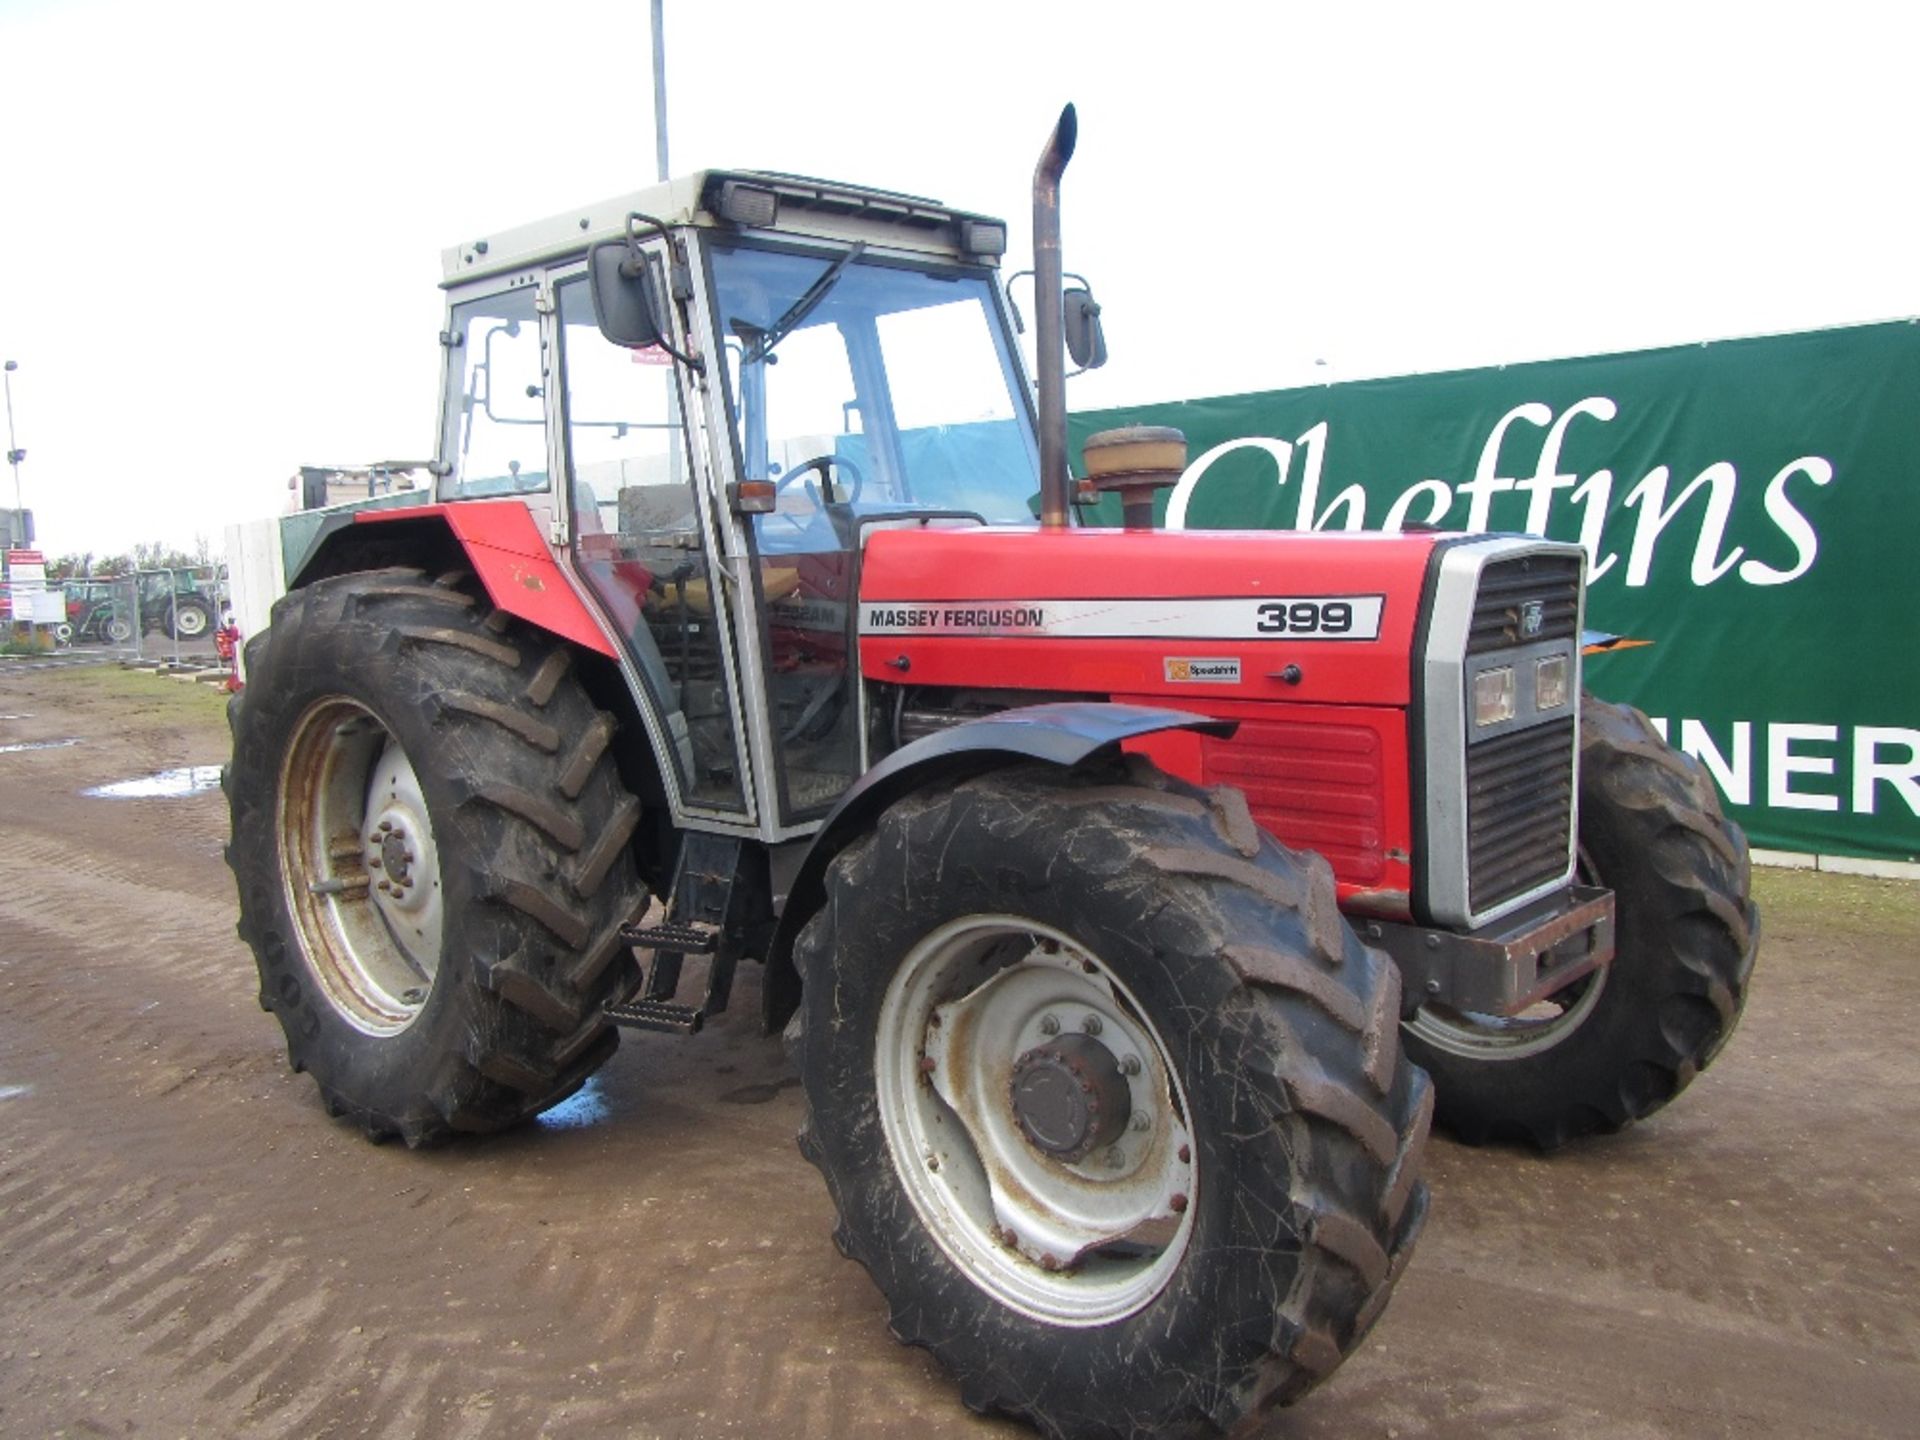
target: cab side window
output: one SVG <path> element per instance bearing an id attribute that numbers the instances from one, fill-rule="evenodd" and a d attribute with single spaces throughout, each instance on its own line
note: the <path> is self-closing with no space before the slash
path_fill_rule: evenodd
<path id="1" fill-rule="evenodd" d="M 450 453 L 441 457 L 453 467 L 446 488 L 459 499 L 540 492 L 548 487 L 546 431 L 544 416 L 544 359 L 533 286 L 528 286 L 455 306 L 450 333 L 454 341 L 450 362 L 462 381 L 450 390 L 444 433 Z"/>

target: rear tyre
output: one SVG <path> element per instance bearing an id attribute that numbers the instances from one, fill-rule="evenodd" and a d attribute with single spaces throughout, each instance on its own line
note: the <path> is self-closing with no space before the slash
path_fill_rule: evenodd
<path id="1" fill-rule="evenodd" d="M 1434 1077 L 1438 1123 L 1469 1144 L 1511 1139 L 1549 1150 L 1581 1135 L 1613 1132 L 1671 1102 L 1719 1052 L 1739 1021 L 1761 929 L 1751 898 L 1747 847 L 1742 831 L 1725 817 L 1703 766 L 1669 747 L 1640 711 L 1583 696 L 1581 720 L 1580 849 L 1583 875 L 1616 893 L 1616 955 L 1608 968 L 1582 979 L 1526 1016 L 1509 1019 L 1423 1007 L 1406 1026 L 1407 1052 Z"/>
<path id="2" fill-rule="evenodd" d="M 567 649 L 495 612 L 457 576 L 435 583 L 416 570 L 389 570 L 324 579 L 278 602 L 271 627 L 247 646 L 250 683 L 229 705 L 235 756 L 225 775 L 234 837 L 226 855 L 240 889 L 240 933 L 256 953 L 262 1004 L 282 1022 L 292 1067 L 313 1074 L 329 1113 L 346 1116 L 376 1140 L 398 1134 L 417 1146 L 459 1131 L 492 1131 L 534 1114 L 571 1094 L 617 1047 L 601 1006 L 634 985 L 634 958 L 617 933 L 646 900 L 628 846 L 640 813 L 605 754 L 614 728 L 570 674 Z"/>
<path id="3" fill-rule="evenodd" d="M 205 636 L 212 627 L 211 610 L 204 600 L 194 596 L 176 596 L 171 603 L 166 620 L 166 629 L 171 637 L 180 640 L 194 640 Z"/>
<path id="4" fill-rule="evenodd" d="M 802 931 L 796 950 L 805 978 L 801 1065 L 809 1112 L 800 1147 L 823 1172 L 840 1216 L 835 1239 L 879 1284 L 900 1340 L 929 1349 L 955 1374 L 971 1409 L 1022 1416 L 1050 1436 L 1215 1435 L 1257 1409 L 1297 1398 L 1336 1367 L 1378 1317 L 1411 1251 L 1428 1203 L 1418 1173 L 1430 1108 L 1428 1083 L 1397 1051 L 1398 973 L 1340 920 L 1326 862 L 1283 850 L 1255 827 L 1238 792 L 1200 792 L 1143 765 L 1096 774 L 1023 767 L 908 796 L 831 864 L 826 905 Z"/>

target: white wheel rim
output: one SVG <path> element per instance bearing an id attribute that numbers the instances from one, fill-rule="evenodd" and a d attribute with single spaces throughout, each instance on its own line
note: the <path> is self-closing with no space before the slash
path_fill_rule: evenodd
<path id="1" fill-rule="evenodd" d="M 1187 1103 L 1163 1042 L 1132 995 L 1103 963 L 1058 930 L 1010 915 L 973 915 L 954 920 L 923 937 L 902 960 L 883 999 L 876 1040 L 875 1075 L 881 1122 L 891 1160 L 923 1224 L 962 1273 L 997 1302 L 1054 1325 L 1093 1327 L 1140 1311 L 1176 1273 L 1191 1238 L 1198 1182 Z M 1060 1034 L 1095 1035 L 1117 1063 L 1135 1064 L 1124 1083 L 1131 1118 L 1119 1138 L 1072 1162 L 1045 1153 L 1026 1137 L 1010 1096 L 1016 1061 Z"/>
<path id="2" fill-rule="evenodd" d="M 417 775 L 398 741 L 369 709 L 343 697 L 330 697 L 311 705 L 296 724 L 281 774 L 278 837 L 288 910 L 300 932 L 300 943 L 331 1007 L 358 1030 L 376 1036 L 398 1034 L 424 1009 L 440 964 L 444 917 L 440 867 L 428 806 Z"/>

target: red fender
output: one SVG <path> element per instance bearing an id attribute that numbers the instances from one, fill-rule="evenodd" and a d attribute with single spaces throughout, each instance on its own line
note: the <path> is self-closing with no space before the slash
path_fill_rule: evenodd
<path id="1" fill-rule="evenodd" d="M 494 502 L 473 501 L 357 512 L 355 524 L 373 524 L 436 517 L 445 522 L 460 544 L 495 606 L 565 639 L 612 658 L 617 654 L 559 566 L 526 505 L 518 500 Z"/>

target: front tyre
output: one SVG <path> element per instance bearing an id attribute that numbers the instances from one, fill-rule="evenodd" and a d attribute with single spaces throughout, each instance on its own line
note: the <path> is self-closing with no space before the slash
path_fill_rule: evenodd
<path id="1" fill-rule="evenodd" d="M 1547 1150 L 1583 1134 L 1611 1133 L 1671 1102 L 1717 1054 L 1739 1021 L 1757 948 L 1760 920 L 1751 900 L 1747 846 L 1742 831 L 1725 817 L 1704 767 L 1668 746 L 1641 711 L 1583 696 L 1581 717 L 1580 850 L 1583 878 L 1616 894 L 1616 952 L 1611 964 L 1522 1015 L 1508 1019 L 1424 1006 L 1406 1026 L 1407 1052 L 1434 1077 L 1437 1123 L 1469 1143 L 1514 1139 Z"/>
<path id="2" fill-rule="evenodd" d="M 1300 1396 L 1355 1348 L 1385 1304 L 1423 1221 L 1427 1192 L 1417 1176 L 1429 1113 L 1427 1082 L 1398 1054 L 1398 972 L 1344 926 L 1325 861 L 1284 851 L 1255 827 L 1238 792 L 1196 791 L 1144 766 L 1096 774 L 1018 768 L 908 796 L 830 866 L 825 907 L 807 923 L 796 949 L 805 980 L 801 1067 L 809 1110 L 801 1148 L 823 1172 L 840 1216 L 835 1238 L 886 1294 L 898 1338 L 931 1350 L 957 1377 L 970 1408 L 1020 1415 L 1051 1436 L 1215 1435 L 1259 1408 Z"/>
<path id="3" fill-rule="evenodd" d="M 617 1038 L 600 1014 L 605 1000 L 632 987 L 635 962 L 617 932 L 645 901 L 627 845 L 639 815 L 606 754 L 613 727 L 570 674 L 568 650 L 492 610 L 460 575 L 433 582 L 415 570 L 386 570 L 324 579 L 279 601 L 270 627 L 248 645 L 249 685 L 229 704 L 235 755 L 224 776 L 233 822 L 228 858 L 240 891 L 240 933 L 256 953 L 262 1005 L 281 1021 L 293 1067 L 313 1074 L 328 1112 L 350 1118 L 375 1140 L 398 1134 L 414 1145 L 505 1126 L 562 1100 L 613 1052 Z"/>

